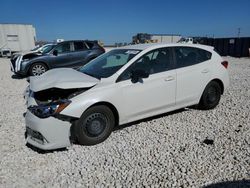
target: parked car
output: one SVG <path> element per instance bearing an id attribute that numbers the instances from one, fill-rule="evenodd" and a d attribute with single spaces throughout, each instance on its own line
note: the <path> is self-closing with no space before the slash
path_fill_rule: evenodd
<path id="1" fill-rule="evenodd" d="M 12 53 L 10 48 L 0 48 L 0 57 L 7 57 L 7 58 L 11 57 L 11 55 Z"/>
<path id="2" fill-rule="evenodd" d="M 45 49 L 42 53 L 30 53 L 23 55 L 16 56 L 11 59 L 11 70 L 16 74 L 27 76 L 38 76 L 50 69 L 64 67 L 76 68 L 82 66 L 106 51 L 95 41 L 84 41 L 78 40 L 76 41 L 66 41 L 58 43 L 50 48 Z"/>
<path id="3" fill-rule="evenodd" d="M 114 127 L 159 114 L 190 106 L 197 105 L 201 109 L 207 110 L 215 108 L 218 104 L 222 95 L 229 84 L 229 78 L 227 68 L 229 63 L 223 60 L 211 47 L 201 45 L 177 44 L 149 44 L 133 45 L 112 50 L 104 54 L 93 60 L 78 70 L 64 68 L 51 70 L 38 77 L 31 77 L 29 86 L 26 95 L 28 109 L 25 117 L 26 123 L 26 131 L 27 142 L 36 147 L 44 150 L 48 150 L 66 147 L 70 145 L 74 140 L 83 145 L 92 145 L 97 144 L 105 140 L 111 133 Z"/>
<path id="4" fill-rule="evenodd" d="M 181 38 L 178 42 L 178 43 L 182 43 L 193 44 L 197 42 L 194 42 L 193 38 L 187 37 L 189 38 Z"/>

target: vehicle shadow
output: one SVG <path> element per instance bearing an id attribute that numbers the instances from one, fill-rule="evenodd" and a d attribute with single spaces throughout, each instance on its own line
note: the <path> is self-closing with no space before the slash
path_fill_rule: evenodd
<path id="1" fill-rule="evenodd" d="M 122 129 L 135 125 L 140 123 L 149 121 L 160 118 L 166 116 L 180 113 L 186 111 L 188 111 L 193 108 L 181 108 L 183 109 L 174 110 L 176 111 L 169 112 L 154 116 L 140 120 L 125 124 L 115 127 L 113 131 L 121 130 Z"/>
<path id="2" fill-rule="evenodd" d="M 221 182 L 205 186 L 202 187 L 205 188 L 249 188 L 250 186 L 250 180 L 246 180 L 242 179 L 244 180 L 232 181 Z"/>
<path id="3" fill-rule="evenodd" d="M 10 77 L 13 79 L 17 79 L 18 80 L 27 78 L 27 77 L 19 75 L 14 74 Z"/>
<path id="4" fill-rule="evenodd" d="M 40 149 L 33 146 L 28 143 L 27 142 L 26 147 L 27 147 L 35 152 L 36 152 L 40 154 L 46 154 L 50 153 L 59 152 L 67 151 L 68 149 L 67 148 L 63 148 L 51 150 L 47 150 L 45 151 Z"/>

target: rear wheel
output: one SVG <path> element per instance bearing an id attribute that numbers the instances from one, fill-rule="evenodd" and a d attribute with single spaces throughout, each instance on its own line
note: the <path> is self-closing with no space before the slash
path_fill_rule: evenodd
<path id="1" fill-rule="evenodd" d="M 215 108 L 218 104 L 220 100 L 222 92 L 222 88 L 221 88 L 220 84 L 214 81 L 211 81 L 206 87 L 203 93 L 199 103 L 198 105 L 199 109 L 206 110 Z"/>
<path id="2" fill-rule="evenodd" d="M 113 112 L 107 107 L 103 105 L 98 105 L 100 106 L 95 106 L 90 108 L 85 112 L 83 114 L 79 120 L 76 125 L 76 129 L 74 131 L 78 141 L 80 145 L 94 145 L 99 143 L 105 140 L 111 133 L 114 127 L 115 123 L 115 118 Z"/>
<path id="3" fill-rule="evenodd" d="M 29 74 L 32 76 L 39 76 L 46 72 L 48 69 L 46 65 L 42 63 L 35 63 L 30 67 Z"/>

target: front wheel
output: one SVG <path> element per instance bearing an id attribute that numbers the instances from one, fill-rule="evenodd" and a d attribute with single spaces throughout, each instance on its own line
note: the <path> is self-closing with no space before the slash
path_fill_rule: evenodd
<path id="1" fill-rule="evenodd" d="M 214 81 L 211 81 L 206 87 L 203 93 L 199 103 L 198 106 L 198 108 L 203 110 L 207 110 L 215 108 L 218 104 L 220 100 L 222 92 L 222 89 L 219 83 Z"/>
<path id="2" fill-rule="evenodd" d="M 94 145 L 103 142 L 111 133 L 114 127 L 115 123 L 115 118 L 113 112 L 107 107 L 103 105 L 98 105 L 100 106 L 95 106 L 90 108 L 85 112 L 83 114 L 77 123 L 75 128 L 74 133 L 76 136 L 79 143 L 79 144 L 84 145 Z"/>
<path id="3" fill-rule="evenodd" d="M 29 74 L 32 76 L 39 76 L 46 72 L 48 69 L 45 64 L 41 63 L 35 63 L 30 67 Z"/>

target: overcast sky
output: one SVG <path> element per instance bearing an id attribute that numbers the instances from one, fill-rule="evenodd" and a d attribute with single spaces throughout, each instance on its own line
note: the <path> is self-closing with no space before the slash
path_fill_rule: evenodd
<path id="1" fill-rule="evenodd" d="M 133 35 L 140 32 L 146 33 L 167 34 L 179 34 L 185 36 L 205 36 L 226 37 L 232 37 L 237 36 L 238 28 L 241 28 L 241 36 L 250 36 L 250 0 L 177 0 L 173 1 L 163 0 L 125 0 L 121 1 L 117 0 L 70 0 L 66 1 L 60 0 L 6 0 L 1 2 L 0 9 L 0 23 L 28 23 L 33 25 L 36 29 L 37 36 L 38 40 L 46 40 L 51 41 L 58 38 L 69 39 L 95 39 L 100 40 L 107 44 L 118 42 L 131 42 Z"/>

